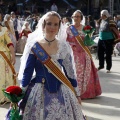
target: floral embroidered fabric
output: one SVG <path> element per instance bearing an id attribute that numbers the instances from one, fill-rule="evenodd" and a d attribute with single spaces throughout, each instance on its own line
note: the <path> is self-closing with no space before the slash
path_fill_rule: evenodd
<path id="1" fill-rule="evenodd" d="M 63 85 L 61 86 L 60 90 L 56 93 L 50 93 L 45 89 L 43 89 L 42 85 L 39 83 L 35 84 L 31 92 L 27 101 L 27 103 L 24 112 L 23 120 L 84 120 L 82 110 L 81 112 L 81 107 L 73 93 L 67 88 Z M 43 101 L 42 97 L 43 98 L 44 96 L 44 101 Z M 45 107 L 42 107 L 43 106 Z"/>

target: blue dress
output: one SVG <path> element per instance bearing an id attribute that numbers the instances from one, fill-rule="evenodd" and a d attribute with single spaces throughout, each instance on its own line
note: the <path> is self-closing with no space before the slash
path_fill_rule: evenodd
<path id="1" fill-rule="evenodd" d="M 26 93 L 24 98 L 23 99 L 20 104 L 20 112 L 23 116 L 23 120 L 84 120 L 83 115 L 81 108 L 81 106 L 76 98 L 74 93 L 57 79 L 41 62 L 37 59 L 35 55 L 31 52 L 28 57 L 23 75 L 22 81 L 21 83 L 23 87 L 27 87 Z M 55 55 L 50 55 L 53 60 L 59 67 L 62 70 L 69 80 L 74 88 L 75 88 L 77 94 L 79 91 L 77 92 L 77 83 L 75 77 L 72 61 L 71 55 L 69 49 L 70 49 L 67 44 L 59 43 L 59 49 Z M 36 74 L 34 78 L 31 80 L 34 71 L 34 69 Z M 43 78 L 45 80 L 44 85 L 42 82 Z M 6 119 L 9 120 L 9 114 Z"/>

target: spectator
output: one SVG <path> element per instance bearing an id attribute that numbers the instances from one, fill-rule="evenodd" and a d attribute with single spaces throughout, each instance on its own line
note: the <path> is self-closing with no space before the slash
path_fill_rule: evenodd
<path id="1" fill-rule="evenodd" d="M 32 29 L 33 32 L 35 30 L 38 23 L 38 19 L 36 15 L 33 17 L 32 27 L 31 25 Z"/>
<path id="2" fill-rule="evenodd" d="M 98 53 L 99 65 L 98 70 L 100 70 L 104 68 L 104 53 L 106 56 L 106 65 L 107 73 L 111 73 L 110 72 L 112 65 L 112 61 L 113 47 L 113 43 L 115 38 L 118 38 L 119 34 L 118 30 L 117 29 L 116 23 L 110 18 L 110 15 L 107 10 L 102 10 L 101 13 L 101 18 L 100 23 L 99 34 L 98 49 Z"/>
<path id="3" fill-rule="evenodd" d="M 58 8 L 56 4 L 54 2 L 51 7 L 51 11 L 53 11 L 58 12 Z"/>
<path id="4" fill-rule="evenodd" d="M 95 29 L 95 31 L 91 34 L 94 35 L 95 35 L 96 31 L 96 27 L 94 18 L 90 15 L 87 16 L 88 20 L 88 25 L 89 25 Z"/>
<path id="5" fill-rule="evenodd" d="M 118 20 L 117 15 L 118 14 L 114 15 L 114 18 L 113 18 L 116 23 L 117 23 Z"/>
<path id="6" fill-rule="evenodd" d="M 22 27 L 22 30 L 20 34 L 20 38 L 17 44 L 16 52 L 19 53 L 23 53 L 24 49 L 28 36 L 29 33 L 31 33 L 31 28 L 30 30 L 29 22 L 25 21 Z"/>
<path id="7" fill-rule="evenodd" d="M 117 28 L 120 29 L 120 15 L 117 15 L 117 20 L 116 25 L 117 23 Z"/>
<path id="8" fill-rule="evenodd" d="M 70 18 L 68 17 L 63 17 L 62 21 L 63 19 L 63 24 L 67 26 L 69 26 L 71 21 L 70 22 Z"/>
<path id="9" fill-rule="evenodd" d="M 12 11 L 11 14 L 11 20 L 13 23 L 14 28 L 15 32 L 16 39 L 18 42 L 19 36 L 19 32 L 20 34 L 22 27 L 21 29 L 20 19 L 19 21 L 15 14 L 16 13 Z"/>
<path id="10" fill-rule="evenodd" d="M 90 15 L 87 16 L 88 24 L 94 28 L 95 28 L 95 23 L 94 18 Z"/>

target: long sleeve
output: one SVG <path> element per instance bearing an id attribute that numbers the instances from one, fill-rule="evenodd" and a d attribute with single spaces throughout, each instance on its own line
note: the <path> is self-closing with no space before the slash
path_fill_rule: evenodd
<path id="1" fill-rule="evenodd" d="M 63 63 L 63 68 L 66 76 L 69 80 L 74 88 L 76 92 L 76 95 L 79 96 L 80 96 L 80 92 L 78 87 L 77 84 L 76 75 L 76 71 L 75 66 L 74 59 L 72 51 L 73 50 L 69 47 L 71 46 L 68 46 L 67 51 L 68 51 L 64 59 L 63 60 L 62 65 Z"/>
<path id="2" fill-rule="evenodd" d="M 66 58 L 63 60 L 63 67 L 65 74 L 71 83 L 75 90 L 77 96 L 80 96 L 80 91 L 77 85 L 76 77 L 75 73 L 76 75 L 74 68 L 72 58 L 70 54 L 67 54 Z"/>
<path id="3" fill-rule="evenodd" d="M 6 27 L 2 27 L 2 30 L 0 36 L 1 34 L 0 41 L 1 39 L 0 44 L 0 51 L 8 51 L 6 52 L 10 51 L 9 47 L 12 46 L 13 46 L 13 44 L 9 36 L 8 37 L 7 28 Z"/>
<path id="4" fill-rule="evenodd" d="M 70 81 L 73 87 L 77 87 L 77 84 L 74 70 L 73 69 L 72 59 L 70 55 L 71 54 L 67 54 L 65 58 L 65 60 L 64 58 L 62 65 L 63 63 L 63 67 L 65 74 Z"/>
<path id="5" fill-rule="evenodd" d="M 35 66 L 36 62 L 36 57 L 32 54 L 30 54 L 27 60 L 25 69 L 23 73 L 23 76 L 21 84 L 22 84 L 22 87 L 26 87 L 30 82 L 32 77 Z"/>
<path id="6" fill-rule="evenodd" d="M 12 42 L 9 36 L 8 35 L 7 30 L 8 29 L 4 28 L 5 30 L 5 32 L 4 36 L 7 43 L 8 44 L 12 43 Z"/>

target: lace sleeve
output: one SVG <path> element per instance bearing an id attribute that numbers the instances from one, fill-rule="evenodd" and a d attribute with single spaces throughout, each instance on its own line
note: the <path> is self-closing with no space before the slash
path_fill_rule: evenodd
<path id="1" fill-rule="evenodd" d="M 62 63 L 64 67 L 68 77 L 72 79 L 76 79 L 75 72 L 73 68 L 71 55 L 69 54 L 68 53 Z"/>
<path id="2" fill-rule="evenodd" d="M 65 56 L 65 52 L 66 54 L 65 58 L 64 58 L 62 63 L 64 67 L 64 70 L 66 75 L 70 81 L 75 90 L 77 96 L 80 96 L 80 91 L 77 85 L 76 76 L 76 72 L 74 60 L 73 54 L 71 49 L 69 45 L 68 46 L 67 48 L 66 46 L 66 53 L 65 51 L 64 54 Z"/>
<path id="3" fill-rule="evenodd" d="M 67 76 L 72 79 L 76 79 L 76 71 L 75 66 L 73 53 L 71 47 L 70 48 L 69 44 L 67 44 L 65 49 L 63 50 L 65 50 L 63 54 L 64 54 L 64 58 L 62 63 L 65 69 Z"/>
<path id="4" fill-rule="evenodd" d="M 80 90 L 78 87 L 79 86 L 75 87 L 74 87 L 76 94 L 76 96 L 80 96 L 81 95 Z"/>

